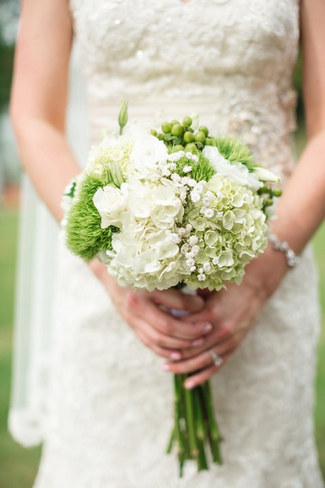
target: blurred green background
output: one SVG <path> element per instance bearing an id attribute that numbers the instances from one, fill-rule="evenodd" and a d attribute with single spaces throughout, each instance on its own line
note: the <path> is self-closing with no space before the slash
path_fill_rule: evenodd
<path id="1" fill-rule="evenodd" d="M 18 196 L 17 187 L 19 180 L 17 169 L 17 156 L 13 150 L 8 156 L 7 144 L 3 130 L 0 136 L 0 190 L 1 194 L 0 213 L 0 227 L 1 231 L 0 250 L 0 488 L 31 488 L 36 472 L 40 455 L 40 448 L 32 449 L 24 449 L 12 440 L 7 430 L 7 420 L 9 400 L 11 369 L 12 341 L 13 309 L 16 260 L 16 244 L 18 224 Z M 322 309 L 322 333 L 319 345 L 319 357 L 316 386 L 315 426 L 317 443 L 322 471 L 325 475 L 325 312 L 325 229 L 324 224 L 315 237 L 314 242 L 316 256 L 320 272 L 320 298 Z M 18 2 L 0 0 L 0 120 L 7 120 L 6 110 L 8 102 L 10 88 L 14 45 L 13 41 L 18 8 Z M 299 58 L 294 78 L 294 82 L 299 94 L 297 113 L 299 122 L 295 140 L 298 154 L 305 144 L 305 137 L 303 115 L 303 105 L 301 95 L 301 59 Z"/>

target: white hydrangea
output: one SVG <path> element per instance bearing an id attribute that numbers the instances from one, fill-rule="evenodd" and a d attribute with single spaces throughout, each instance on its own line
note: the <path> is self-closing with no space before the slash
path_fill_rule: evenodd
<path id="1" fill-rule="evenodd" d="M 121 231 L 113 236 L 112 246 L 113 250 L 109 252 L 110 261 L 109 270 L 116 277 L 120 284 L 141 287 L 151 290 L 155 288 L 163 289 L 173 286 L 182 281 L 192 288 L 205 287 L 212 289 L 219 289 L 224 286 L 224 280 L 239 280 L 243 274 L 245 265 L 266 246 L 266 229 L 265 216 L 261 209 L 261 202 L 252 189 L 217 173 L 209 182 L 196 183 L 194 189 L 187 189 L 187 206 L 183 206 L 180 194 L 178 178 L 162 178 L 157 182 L 139 180 L 134 176 L 130 177 L 127 183 L 123 184 L 120 191 L 125 196 L 127 212 L 123 210 Z M 203 206 L 202 201 L 209 203 L 209 207 Z M 199 197 L 193 200 L 193 193 Z M 119 209 L 117 200 L 115 206 Z"/>
<path id="2" fill-rule="evenodd" d="M 129 285 L 136 286 L 150 290 L 155 288 L 162 289 L 168 288 L 177 284 L 180 278 L 176 268 L 179 257 L 179 247 L 173 240 L 169 231 L 165 229 L 156 232 L 144 230 L 142 233 L 135 232 L 130 240 L 130 234 L 123 229 L 120 233 L 114 234 L 112 242 L 113 250 L 113 255 L 109 265 L 109 270 L 111 274 L 117 278 L 118 282 L 122 285 Z"/>
<path id="3" fill-rule="evenodd" d="M 208 183 L 200 201 L 194 202 L 186 208 L 185 215 L 193 226 L 191 241 L 193 236 L 197 237 L 197 242 L 188 253 L 194 258 L 196 268 L 185 281 L 190 288 L 206 287 L 212 289 L 221 289 L 224 285 L 224 281 L 239 281 L 243 275 L 245 265 L 259 253 L 263 250 L 267 242 L 266 238 L 267 232 L 266 218 L 262 208 L 262 202 L 253 190 L 217 173 Z M 202 214 L 203 202 L 209 200 L 210 208 L 205 208 Z M 214 214 L 213 218 L 209 218 L 211 214 L 207 210 L 212 210 Z"/>
<path id="4" fill-rule="evenodd" d="M 111 137 L 105 136 L 100 144 L 91 147 L 88 158 L 85 170 L 85 173 L 92 173 L 101 176 L 107 165 L 110 161 L 113 161 L 120 164 L 123 171 L 128 173 L 130 162 L 130 155 L 133 149 L 136 140 L 132 137 L 124 135 L 119 137 Z"/>

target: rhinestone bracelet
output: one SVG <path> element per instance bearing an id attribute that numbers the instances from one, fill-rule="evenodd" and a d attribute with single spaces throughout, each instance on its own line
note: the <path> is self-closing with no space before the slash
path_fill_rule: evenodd
<path id="1" fill-rule="evenodd" d="M 290 268 L 294 268 L 299 262 L 299 258 L 293 250 L 291 249 L 286 241 L 280 241 L 278 237 L 275 234 L 271 233 L 268 238 L 271 244 L 274 249 L 279 251 L 284 252 L 287 262 L 287 263 Z"/>

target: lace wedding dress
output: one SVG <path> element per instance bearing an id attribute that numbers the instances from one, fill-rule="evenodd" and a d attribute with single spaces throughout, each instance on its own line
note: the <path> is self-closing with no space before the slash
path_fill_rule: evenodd
<path id="1" fill-rule="evenodd" d="M 319 330 L 316 277 L 312 256 L 308 248 L 299 265 L 289 273 L 264 310 L 254 328 L 232 358 L 212 380 L 217 417 L 225 440 L 222 445 L 224 464 L 198 474 L 194 465 L 186 466 L 184 478 L 179 481 L 176 454 L 166 455 L 165 451 L 172 423 L 173 400 L 171 375 L 160 370 L 163 360 L 144 347 L 114 309 L 107 294 L 83 262 L 69 253 L 61 243 L 56 294 L 53 372 L 50 409 L 43 454 L 35 488 L 322 488 L 313 436 L 313 394 L 316 347 Z M 292 170 L 294 162 L 291 147 L 291 133 L 294 128 L 295 94 L 290 83 L 296 58 L 299 33 L 299 0 L 143 0 L 71 0 L 70 6 L 76 35 L 81 45 L 89 95 L 92 141 L 99 141 L 101 128 L 116 131 L 120 99 L 129 101 L 129 117 L 144 123 L 182 117 L 192 112 L 200 113 L 200 122 L 209 126 L 215 132 L 239 136 L 251 147 L 257 160 L 287 178 Z"/>

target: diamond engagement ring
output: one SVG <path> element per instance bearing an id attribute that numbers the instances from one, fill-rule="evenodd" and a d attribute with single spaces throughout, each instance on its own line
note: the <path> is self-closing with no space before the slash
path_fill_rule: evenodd
<path id="1" fill-rule="evenodd" d="M 216 366 L 220 366 L 223 362 L 222 356 L 221 358 L 213 349 L 210 349 L 209 352 L 212 358 L 213 362 Z"/>

